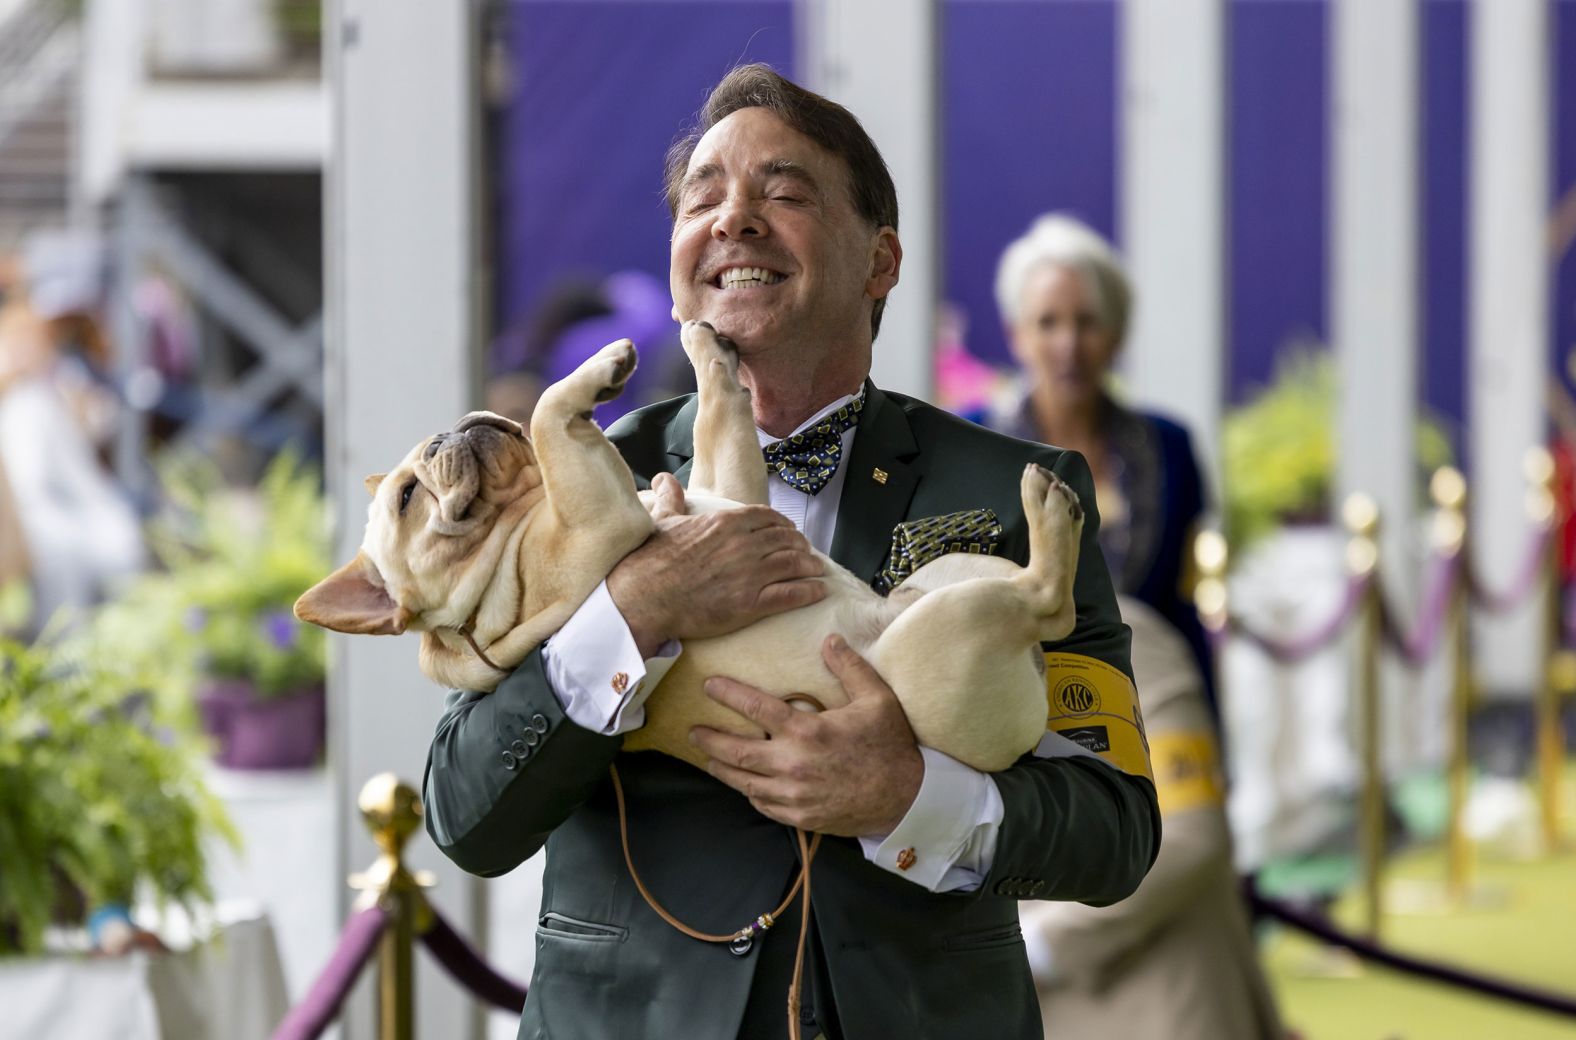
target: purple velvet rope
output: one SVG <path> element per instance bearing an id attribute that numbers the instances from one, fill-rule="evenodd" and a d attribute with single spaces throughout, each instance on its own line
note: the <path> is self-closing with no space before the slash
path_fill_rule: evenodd
<path id="1" fill-rule="evenodd" d="M 291 1010 L 272 1036 L 272 1040 L 315 1040 L 334 1020 L 345 998 L 372 953 L 388 919 L 386 912 L 377 906 L 358 912 L 347 920 L 337 947 L 305 998 Z"/>
<path id="2" fill-rule="evenodd" d="M 420 938 L 451 977 L 477 997 L 498 1008 L 517 1013 L 523 1009 L 527 993 L 526 988 L 500 975 L 490 967 L 433 907 L 433 924 Z"/>
<path id="3" fill-rule="evenodd" d="M 1546 549 L 1551 535 L 1551 529 L 1545 527 L 1533 540 L 1528 554 L 1509 591 L 1502 594 L 1487 588 L 1474 568 L 1468 565 L 1467 576 L 1472 597 L 1491 613 L 1502 613 L 1515 608 L 1533 589 L 1541 572 Z"/>
<path id="4" fill-rule="evenodd" d="M 1287 640 L 1282 640 L 1255 631 L 1236 618 L 1231 618 L 1230 625 L 1232 630 L 1260 648 L 1280 664 L 1299 663 L 1328 645 L 1338 636 L 1354 615 L 1373 579 L 1371 575 L 1349 577 L 1343 601 L 1332 617 L 1306 634 Z M 1213 632 L 1215 640 L 1218 644 L 1222 634 Z"/>
<path id="5" fill-rule="evenodd" d="M 1406 663 L 1413 667 L 1422 667 L 1436 651 L 1461 570 L 1459 555 L 1436 556 L 1433 560 L 1428 590 L 1421 607 L 1415 628 L 1411 631 L 1402 631 L 1398 620 L 1388 601 L 1381 600 L 1383 629 L 1387 640 Z"/>
<path id="6" fill-rule="evenodd" d="M 1283 902 L 1254 894 L 1251 898 L 1254 914 L 1271 917 L 1328 943 L 1344 947 L 1363 958 L 1402 972 L 1555 1014 L 1576 1017 L 1576 998 L 1430 961 L 1405 956 L 1384 948 L 1375 942 L 1345 933 L 1321 917 L 1294 909 Z"/>

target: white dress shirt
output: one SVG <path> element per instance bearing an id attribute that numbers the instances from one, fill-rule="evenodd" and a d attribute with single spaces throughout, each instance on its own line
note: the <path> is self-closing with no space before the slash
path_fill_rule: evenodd
<path id="1" fill-rule="evenodd" d="M 971 891 L 979 887 L 989 870 L 1005 808 L 991 777 L 923 745 L 924 775 L 919 793 L 905 817 L 891 833 L 861 836 L 861 847 L 868 861 L 933 891 Z M 683 650 L 680 643 L 669 641 L 652 660 L 643 659 L 604 582 L 542 649 L 547 679 L 571 720 L 586 729 L 609 735 L 629 732 L 643 725 L 645 700 Z M 773 473 L 768 477 L 770 506 L 790 519 L 818 552 L 830 552 L 855 429 L 843 433 L 843 464 L 817 496 L 801 492 Z M 793 432 L 800 433 L 855 398 L 852 394 L 832 402 Z M 615 689 L 609 677 L 622 671 L 629 679 L 622 691 Z M 762 446 L 778 440 L 757 429 Z M 905 870 L 898 866 L 899 855 L 912 853 Z"/>

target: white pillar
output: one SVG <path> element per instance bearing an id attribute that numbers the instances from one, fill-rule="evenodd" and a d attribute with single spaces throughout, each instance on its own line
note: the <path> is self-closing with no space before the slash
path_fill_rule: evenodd
<path id="1" fill-rule="evenodd" d="M 1471 6 L 1471 217 L 1469 238 L 1471 527 L 1476 561 L 1488 585 L 1506 588 L 1526 553 L 1529 536 L 1524 501 L 1523 455 L 1544 440 L 1549 347 L 1549 292 L 1544 223 L 1549 205 L 1550 111 L 1549 6 L 1545 0 L 1479 0 Z M 1484 619 L 1478 627 L 1477 671 L 1487 693 L 1531 691 L 1537 670 L 1536 610 L 1530 607 L 1503 619 Z"/>
<path id="2" fill-rule="evenodd" d="M 1220 500 L 1218 433 L 1226 345 L 1224 272 L 1224 171 L 1225 5 L 1223 0 L 1129 0 L 1122 6 L 1121 219 L 1122 249 L 1134 287 L 1135 310 L 1123 364 L 1138 403 L 1153 405 L 1184 422 L 1190 428 L 1211 495 Z"/>
<path id="3" fill-rule="evenodd" d="M 1418 522 L 1419 479 L 1416 467 L 1418 297 L 1420 104 L 1418 0 L 1335 0 L 1329 59 L 1333 92 L 1331 127 L 1332 186 L 1329 320 L 1338 373 L 1336 507 L 1351 493 L 1362 492 L 1376 500 L 1381 512 L 1380 544 L 1385 592 L 1406 625 L 1415 614 L 1423 557 L 1431 548 Z M 1419 742 L 1410 721 L 1428 715 L 1415 704 L 1420 688 L 1410 668 L 1389 657 L 1380 675 L 1384 694 L 1380 724 L 1385 760 L 1392 767 L 1409 767 Z"/>
<path id="4" fill-rule="evenodd" d="M 355 552 L 366 517 L 365 474 L 387 471 L 418 438 L 449 426 L 478 400 L 478 198 L 475 5 L 467 3 L 389 3 L 384 0 L 337 0 L 324 15 L 325 50 L 334 88 L 333 152 L 326 181 L 326 259 L 328 290 L 326 435 L 331 493 L 336 507 L 338 557 L 346 560 Z M 390 770 L 417 786 L 444 692 L 417 671 L 415 637 L 383 639 L 335 637 L 330 687 L 330 745 L 340 817 L 337 874 L 364 869 L 376 852 L 354 807 L 359 787 L 374 774 Z M 417 1036 L 480 1037 L 482 1015 L 429 957 L 417 955 Z M 439 875 L 433 899 L 455 926 L 483 947 L 480 883 L 456 870 L 422 833 L 412 839 L 410 861 Z M 345 1015 L 345 1036 L 359 1040 L 374 1035 L 370 986 L 363 985 Z"/>
<path id="5" fill-rule="evenodd" d="M 940 235 L 939 70 L 936 0 L 805 0 L 797 5 L 800 77 L 803 85 L 844 105 L 859 119 L 884 156 L 896 185 L 900 208 L 900 237 L 904 252 L 899 285 L 888 300 L 874 353 L 872 377 L 879 386 L 926 399 L 932 397 L 935 330 L 943 243 Z"/>

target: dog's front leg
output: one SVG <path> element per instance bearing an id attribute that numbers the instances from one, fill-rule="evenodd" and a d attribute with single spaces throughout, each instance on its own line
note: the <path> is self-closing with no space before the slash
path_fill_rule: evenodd
<path id="1" fill-rule="evenodd" d="M 696 373 L 698 404 L 693 434 L 695 452 L 688 487 L 745 504 L 768 504 L 767 473 L 755 428 L 750 391 L 738 381 L 738 349 L 706 322 L 688 321 L 682 326 L 681 341 Z"/>
<path id="2" fill-rule="evenodd" d="M 633 478 L 626 463 L 591 418 L 594 405 L 617 397 L 636 365 L 635 345 L 625 338 L 603 348 L 570 374 L 543 392 L 531 419 L 531 437 L 549 506 L 567 527 L 612 535 L 628 527 L 638 543 L 653 527 L 649 516 L 637 499 Z"/>

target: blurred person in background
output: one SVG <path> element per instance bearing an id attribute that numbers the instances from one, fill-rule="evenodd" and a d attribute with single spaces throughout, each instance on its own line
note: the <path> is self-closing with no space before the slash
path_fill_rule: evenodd
<path id="1" fill-rule="evenodd" d="M 1007 247 L 999 262 L 994 291 L 1008 342 L 1022 371 L 1024 388 L 1009 410 L 992 415 L 987 425 L 1014 436 L 1081 452 L 1093 472 L 1101 516 L 1099 543 L 1118 593 L 1135 597 L 1159 611 L 1185 638 L 1201 676 L 1212 717 L 1217 715 L 1213 663 L 1189 588 L 1192 537 L 1204 507 L 1203 483 L 1187 429 L 1168 418 L 1127 408 L 1109 393 L 1108 376 L 1125 337 L 1132 296 L 1129 282 L 1111 246 L 1102 236 L 1074 218 L 1052 213 L 1038 218 L 1026 233 Z"/>
<path id="2" fill-rule="evenodd" d="M 1150 872 L 1133 896 L 1108 907 L 1039 902 L 1019 904 L 1024 933 L 1049 1038 L 1118 1037 L 1134 1040 L 1268 1040 L 1285 1036 L 1269 986 L 1257 959 L 1246 908 L 1235 875 L 1219 746 L 1191 649 L 1173 626 L 1146 604 L 1126 595 L 1117 597 L 1124 619 L 1131 629 L 1134 678 L 1140 689 L 1163 824 L 1160 852 Z"/>
<path id="3" fill-rule="evenodd" d="M 557 286 L 516 333 L 501 337 L 494 347 L 484 407 L 527 425 L 541 390 L 567 376 L 607 343 L 622 338 L 630 338 L 640 351 L 640 363 L 619 397 L 598 407 L 597 422 L 607 428 L 629 410 L 694 391 L 696 380 L 682 349 L 665 282 L 641 270 L 619 271 L 598 282 L 571 280 Z"/>
<path id="4" fill-rule="evenodd" d="M 94 316 L 102 289 L 101 253 L 92 241 L 63 233 L 32 238 L 0 305 L 0 464 L 14 509 L 0 513 L 0 522 L 18 526 L 0 537 L 0 543 L 21 539 L 34 603 L 29 632 L 38 630 L 61 608 L 88 606 L 102 598 L 111 580 L 142 568 L 145 550 L 136 513 L 110 474 L 99 453 L 113 431 L 118 401 L 108 381 L 109 352 Z"/>

